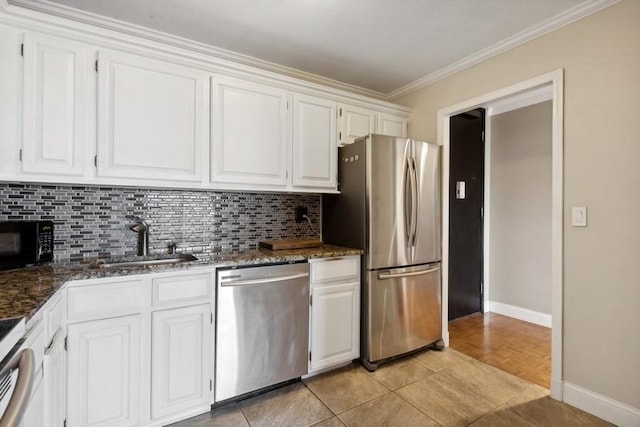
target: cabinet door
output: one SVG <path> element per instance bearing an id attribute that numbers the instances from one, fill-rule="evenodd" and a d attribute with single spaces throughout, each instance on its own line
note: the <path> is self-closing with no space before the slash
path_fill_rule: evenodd
<path id="1" fill-rule="evenodd" d="M 211 313 L 209 303 L 190 307 L 158 311 L 152 313 L 152 362 L 151 411 L 152 418 L 157 418 L 188 409 L 209 404 L 211 392 L 210 359 Z"/>
<path id="2" fill-rule="evenodd" d="M 116 318 L 68 325 L 68 403 L 67 426 L 133 426 L 139 423 L 140 396 L 142 391 L 140 386 L 141 350 L 140 315 L 132 315 Z"/>
<path id="3" fill-rule="evenodd" d="M 98 176 L 154 180 L 198 182 L 202 180 L 202 160 L 204 144 L 206 140 L 206 97 L 208 90 L 208 82 L 203 72 L 181 66 L 122 53 L 100 51 L 98 65 Z"/>
<path id="4" fill-rule="evenodd" d="M 88 163 L 85 154 L 86 147 L 91 146 L 88 129 L 89 116 L 91 111 L 90 102 L 95 98 L 91 96 L 88 86 L 88 78 L 90 71 L 90 60 L 85 46 L 60 39 L 38 35 L 26 34 L 24 41 L 24 56 L 23 83 L 24 87 L 23 108 L 23 151 L 22 155 L 23 171 L 29 173 L 80 176 L 84 175 Z"/>
<path id="5" fill-rule="evenodd" d="M 399 116 L 391 115 L 390 114 L 378 113 L 377 122 L 377 129 L 376 133 L 386 135 L 398 137 L 407 137 L 407 120 Z"/>
<path id="6" fill-rule="evenodd" d="M 340 128 L 338 144 L 341 146 L 347 145 L 353 143 L 357 138 L 368 135 L 375 132 L 375 121 L 376 115 L 375 111 L 370 110 L 354 106 L 346 105 L 339 106 Z"/>
<path id="7" fill-rule="evenodd" d="M 212 79 L 212 138 L 211 161 L 211 181 L 232 188 L 234 184 L 257 186 L 270 186 L 285 187 L 287 183 L 288 148 L 289 142 L 288 93 L 284 90 L 268 86 L 235 80 L 224 80 Z"/>
<path id="8" fill-rule="evenodd" d="M 359 357 L 359 309 L 360 305 L 359 288 L 359 283 L 312 287 L 311 329 L 311 352 L 310 371 L 312 371 L 354 359 Z"/>
<path id="9" fill-rule="evenodd" d="M 293 137 L 293 178 L 292 183 L 294 187 L 301 187 L 327 189 L 335 190 L 337 186 L 337 156 L 336 133 L 336 104 L 332 101 L 320 98 L 296 94 L 294 98 Z"/>
<path id="10" fill-rule="evenodd" d="M 46 421 L 45 426 L 56 427 L 63 425 L 65 417 L 66 377 L 66 354 L 64 350 L 64 335 L 61 329 L 54 339 L 51 345 L 46 351 L 44 357 L 44 374 L 45 394 L 44 398 L 45 402 L 45 417 Z"/>

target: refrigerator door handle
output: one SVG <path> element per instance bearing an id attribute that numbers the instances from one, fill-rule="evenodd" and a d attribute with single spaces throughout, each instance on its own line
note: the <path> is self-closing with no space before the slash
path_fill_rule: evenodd
<path id="1" fill-rule="evenodd" d="M 425 270 L 417 271 L 402 273 L 378 273 L 378 279 L 382 280 L 387 279 L 392 279 L 399 278 L 416 276 L 429 274 L 438 271 L 441 267 L 432 268 Z"/>
<path id="2" fill-rule="evenodd" d="M 410 239 L 409 242 L 410 246 L 414 247 L 416 243 L 416 239 L 418 216 L 418 191 L 417 174 L 417 170 L 415 162 L 415 158 L 412 157 L 410 160 L 411 169 L 410 173 L 412 189 L 411 194 L 412 201 L 411 205 L 412 209 L 411 216 Z"/>
<path id="3" fill-rule="evenodd" d="M 410 161 L 410 156 L 407 153 L 404 164 L 404 191 L 403 195 L 404 199 L 403 210 L 404 230 L 405 232 L 406 246 L 411 247 L 412 229 L 412 220 L 413 222 L 412 213 L 414 200 L 413 199 L 413 178 Z"/>

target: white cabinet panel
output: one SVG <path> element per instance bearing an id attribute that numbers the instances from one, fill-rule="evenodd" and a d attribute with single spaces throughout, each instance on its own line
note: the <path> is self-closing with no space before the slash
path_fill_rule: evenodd
<path id="1" fill-rule="evenodd" d="M 359 257 L 344 257 L 310 260 L 311 267 L 310 271 L 312 286 L 328 282 L 339 282 L 344 283 L 359 280 L 360 276 L 360 266 Z"/>
<path id="2" fill-rule="evenodd" d="M 51 345 L 46 351 L 44 357 L 44 363 L 43 367 L 44 371 L 45 396 L 44 397 L 46 426 L 53 427 L 57 427 L 62 426 L 65 418 L 66 392 L 66 353 L 64 349 L 64 335 L 61 329 Z"/>
<path id="3" fill-rule="evenodd" d="M 288 92 L 278 88 L 236 80 L 226 80 L 212 79 L 212 138 L 211 161 L 211 179 L 212 183 L 233 184 L 248 184 L 256 186 L 287 186 L 287 158 L 289 141 Z"/>
<path id="4" fill-rule="evenodd" d="M 172 64 L 121 53 L 99 51 L 98 84 L 98 176 L 176 181 L 201 181 L 203 148 L 206 140 L 206 96 L 208 92 L 208 82 L 203 72 Z"/>
<path id="5" fill-rule="evenodd" d="M 68 395 L 67 426 L 132 426 L 139 424 L 140 414 L 141 335 L 140 329 L 141 315 L 132 315 L 117 318 L 74 324 L 68 326 Z"/>
<path id="6" fill-rule="evenodd" d="M 143 282 L 139 280 L 122 280 L 123 276 L 102 280 L 100 284 L 72 286 L 67 290 L 67 318 L 73 321 L 98 319 L 118 316 L 139 312 L 143 303 Z"/>
<path id="7" fill-rule="evenodd" d="M 26 34 L 24 41 L 23 151 L 23 171 L 29 173 L 75 176 L 83 176 L 88 165 L 85 153 L 95 140 L 89 137 L 88 127 L 90 111 L 94 111 L 90 103 L 96 101 L 88 87 L 88 78 L 92 62 L 86 46 L 60 39 L 41 35 Z"/>
<path id="8" fill-rule="evenodd" d="M 338 144 L 342 146 L 353 143 L 357 138 L 368 135 L 375 132 L 376 115 L 375 111 L 359 107 L 348 105 L 342 105 L 339 107 L 340 115 L 340 128 Z"/>
<path id="9" fill-rule="evenodd" d="M 311 314 L 311 350 L 310 371 L 314 371 L 350 361 L 359 357 L 360 351 L 360 256 L 355 256 L 340 258 L 315 259 L 310 261 L 311 291 L 312 295 Z"/>
<path id="10" fill-rule="evenodd" d="M 157 418 L 201 405 L 207 405 L 210 400 L 210 331 L 210 304 L 203 304 L 196 306 L 152 312 L 152 359 L 151 406 L 152 418 Z"/>
<path id="11" fill-rule="evenodd" d="M 359 309 L 360 305 L 359 290 L 359 283 L 313 287 L 312 291 L 311 353 L 310 370 L 312 371 L 354 359 L 359 357 Z"/>
<path id="12" fill-rule="evenodd" d="M 377 128 L 376 133 L 386 135 L 400 137 L 407 137 L 407 119 L 402 117 L 383 113 L 378 113 L 377 122 Z"/>
<path id="13" fill-rule="evenodd" d="M 307 187 L 337 189 L 337 157 L 336 134 L 336 106 L 335 102 L 321 98 L 295 94 L 294 98 L 293 135 L 293 175 L 292 186 L 297 187 Z"/>

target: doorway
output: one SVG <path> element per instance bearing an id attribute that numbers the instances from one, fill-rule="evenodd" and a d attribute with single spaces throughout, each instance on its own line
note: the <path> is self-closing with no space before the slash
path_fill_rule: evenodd
<path id="1" fill-rule="evenodd" d="M 449 222 L 450 226 L 449 241 L 449 282 L 448 317 L 449 321 L 483 311 L 483 251 L 484 172 L 485 152 L 484 146 L 485 124 L 485 109 L 479 108 L 450 117 L 450 147 Z"/>
<path id="2" fill-rule="evenodd" d="M 500 100 L 550 85 L 552 96 L 552 165 L 551 252 L 552 318 L 551 345 L 551 397 L 562 401 L 562 297 L 563 281 L 562 252 L 563 242 L 562 231 L 563 209 L 563 70 L 558 70 L 531 79 L 460 103 L 440 110 L 438 114 L 438 143 L 443 146 L 443 274 L 442 281 L 443 309 L 443 338 L 445 345 L 449 344 L 448 326 L 449 276 L 449 254 L 450 230 L 449 211 L 451 204 L 449 191 L 451 162 L 449 150 L 451 142 L 450 124 L 452 117 Z M 484 233 L 485 250 L 488 243 L 486 227 Z M 486 279 L 486 267 L 483 272 Z"/>

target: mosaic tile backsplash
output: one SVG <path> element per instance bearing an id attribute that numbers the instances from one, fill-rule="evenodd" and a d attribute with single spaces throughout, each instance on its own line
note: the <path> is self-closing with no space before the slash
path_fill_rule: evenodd
<path id="1" fill-rule="evenodd" d="M 139 216 L 150 224 L 149 253 L 166 253 L 168 243 L 175 242 L 179 251 L 197 254 L 211 254 L 227 251 L 236 251 L 255 248 L 260 240 L 318 238 L 307 222 L 295 222 L 295 206 L 308 207 L 308 215 L 317 231 L 320 223 L 320 195 L 311 194 L 223 192 L 50 185 L 0 183 L 0 220 L 53 220 L 55 227 L 54 255 L 56 260 L 135 255 L 137 248 L 137 234 L 128 229 L 135 221 L 126 218 L 127 214 Z"/>

